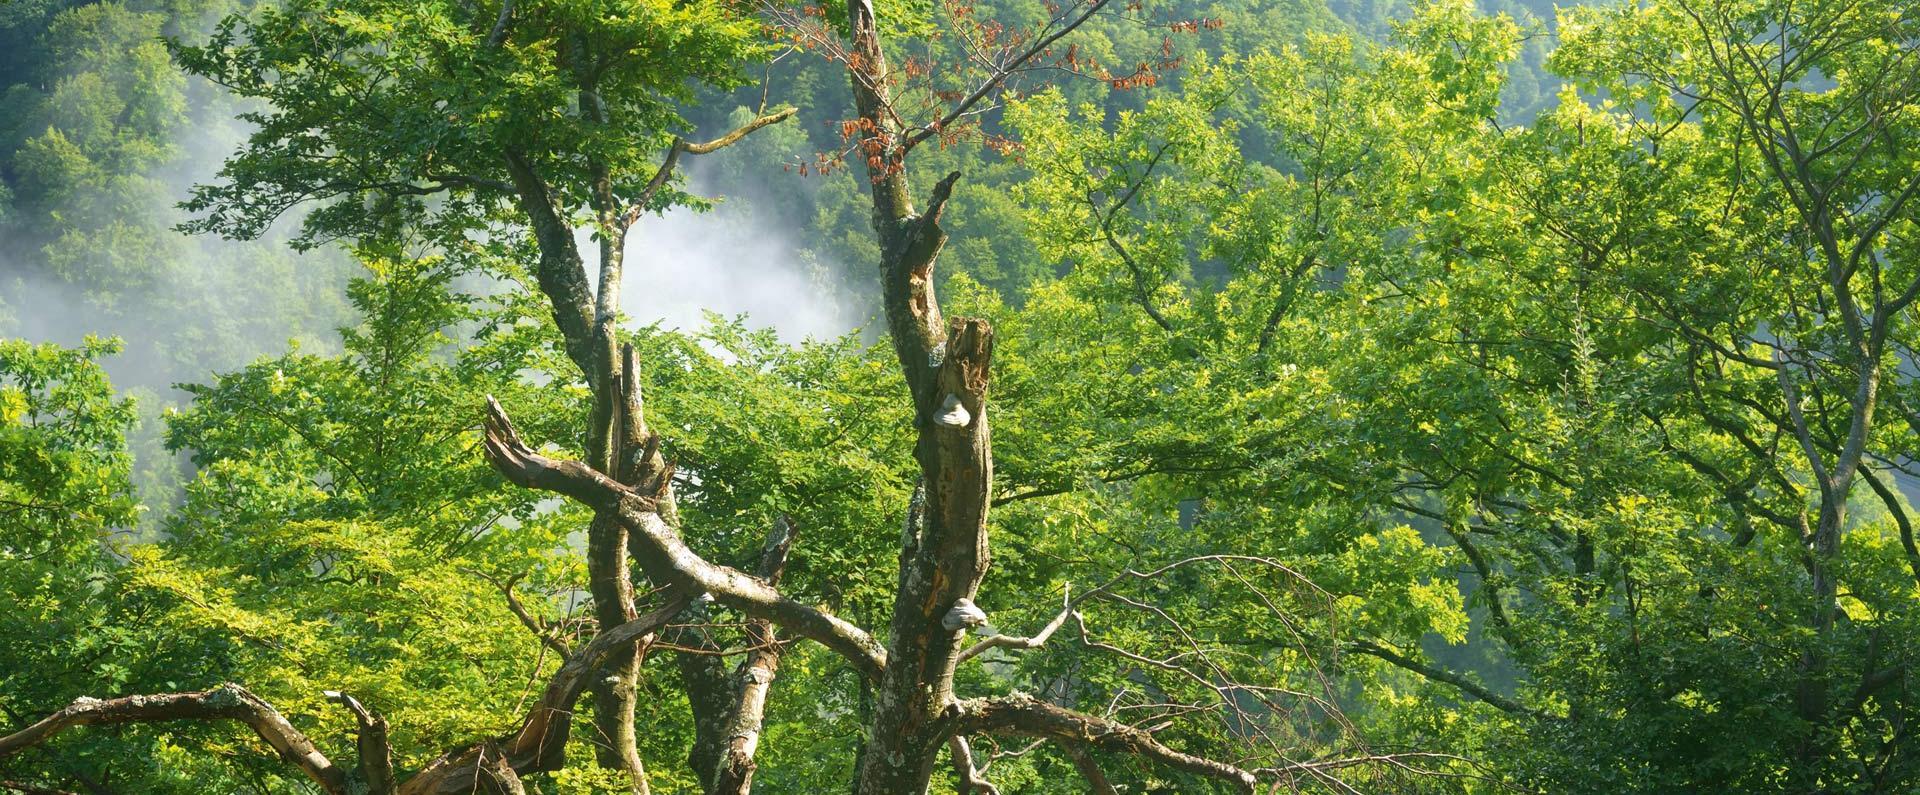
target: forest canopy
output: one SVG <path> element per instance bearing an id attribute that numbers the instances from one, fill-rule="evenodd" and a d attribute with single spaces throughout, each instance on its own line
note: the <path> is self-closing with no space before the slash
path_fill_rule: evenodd
<path id="1" fill-rule="evenodd" d="M 677 0 L 11 0 L 0 12 L 0 468 L 0 793 L 1501 793 L 1908 793 L 1920 788 L 1920 461 L 1920 16 L 1906 0 L 1638 0 L 1622 3 L 1009 0 L 688 3 Z"/>

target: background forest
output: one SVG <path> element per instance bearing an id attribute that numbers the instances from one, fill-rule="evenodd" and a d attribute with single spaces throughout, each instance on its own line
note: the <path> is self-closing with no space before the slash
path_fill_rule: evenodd
<path id="1" fill-rule="evenodd" d="M 1911 793 L 1920 790 L 1920 557 L 1913 530 L 1920 434 L 1920 10 L 1905 0 L 1657 0 L 1560 6 L 1534 0 L 882 1 L 682 4 L 673 0 L 5 1 L 0 3 L 0 792 L 884 792 Z"/>

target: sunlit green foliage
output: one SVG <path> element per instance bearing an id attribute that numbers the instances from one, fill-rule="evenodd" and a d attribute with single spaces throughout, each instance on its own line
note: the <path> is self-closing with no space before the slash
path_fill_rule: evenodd
<path id="1" fill-rule="evenodd" d="M 1912 670 L 1920 661 L 1920 565 L 1901 477 L 1920 435 L 1911 288 L 1916 275 L 1916 18 L 1897 1 L 1667 0 L 1564 12 L 1548 78 L 1536 24 L 1444 0 L 1401 14 L 1381 4 L 1222 3 L 1226 24 L 1176 44 L 1190 59 L 1156 92 L 1072 80 L 1013 99 L 988 128 L 1005 157 L 970 141 L 916 155 L 915 169 L 961 169 L 940 285 L 948 313 L 986 316 L 996 328 L 994 561 L 979 600 L 997 632 L 1032 633 L 1059 612 L 1064 596 L 1098 590 L 1043 648 L 991 653 L 959 674 L 967 693 L 1024 693 L 1128 719 L 1181 703 L 1224 702 L 1162 734 L 1180 749 L 1233 760 L 1252 745 L 1303 760 L 1368 750 L 1431 752 L 1412 768 L 1355 767 L 1341 785 L 1390 792 L 1906 792 L 1920 780 Z M 496 395 L 530 438 L 577 457 L 586 391 L 560 349 L 509 202 L 503 148 L 525 152 L 577 211 L 600 161 L 634 195 L 674 134 L 750 118 L 741 103 L 715 101 L 764 50 L 756 24 L 719 6 L 637 2 L 583 45 L 564 32 L 601 19 L 608 3 L 551 2 L 503 47 L 480 6 L 293 3 L 261 9 L 176 52 L 190 68 L 268 102 L 250 151 L 193 199 L 208 230 L 258 233 L 296 197 L 328 198 L 301 243 L 361 240 L 340 351 L 297 346 L 194 385 L 164 431 L 193 474 L 146 544 L 113 541 L 140 520 L 124 438 L 136 415 L 100 374 L 112 343 L 64 348 L 0 341 L 0 599 L 0 702 L 10 729 L 73 698 L 246 682 L 343 758 L 351 722 L 321 691 L 351 691 L 392 720 L 401 767 L 510 727 L 531 688 L 559 662 L 535 632 L 584 643 L 583 511 L 504 485 L 476 452 L 479 402 Z M 798 344 L 717 315 L 697 334 L 632 328 L 650 420 L 678 468 L 678 508 L 688 543 L 714 561 L 746 567 L 779 517 L 800 532 L 783 590 L 870 628 L 885 626 L 911 478 L 911 422 L 890 351 L 859 335 Z M 8 222 L 56 220 L 43 263 L 105 307 L 156 288 L 180 253 L 157 217 L 114 223 L 171 160 L 193 89 L 160 52 L 171 12 L 100 3 L 60 12 L 26 3 L 8 13 L 44 21 L 50 76 L 8 135 Z M 243 729 L 160 725 L 64 736 L 50 756 L 7 763 L 54 783 L 109 771 L 128 791 L 299 791 Z M 841 789 L 863 724 L 859 678 L 839 657 L 800 643 L 782 661 L 759 754 L 763 792 Z M 864 185 L 845 173 L 767 183 L 739 198 L 739 222 L 780 227 L 858 303 L 872 290 Z M 843 145 L 826 121 L 847 104 L 837 72 L 810 62 L 781 73 L 809 124 L 768 128 L 712 165 L 717 184 L 750 182 Z M 661 649 L 640 682 L 641 749 L 657 792 L 694 791 L 685 686 Z M 1069 756 L 1051 744 L 996 760 L 987 775 L 1007 792 L 1084 792 Z M 644 50 L 607 78 L 607 120 L 583 121 L 561 51 L 578 46 Z M 1095 761 L 1131 792 L 1201 792 L 1209 784 L 1101 751 Z M 1878 374 L 1848 489 L 1823 496 L 1819 470 L 1847 449 L 1863 374 Z M 582 741 L 568 770 L 530 782 L 541 793 L 615 788 Z M 1096 58 L 1140 49 L 1142 29 L 1103 21 L 1084 45 Z M 737 655 L 739 616 L 715 607 L 698 631 Z M 1839 294 L 1892 312 L 1873 335 L 1852 328 Z M 1779 34 L 1782 63 L 1729 60 Z M 1204 650 L 1211 670 L 1198 680 L 1170 664 Z M 1843 517 L 1830 550 L 1817 538 L 1824 515 Z M 907 3 L 896 36 L 922 32 Z M 522 626 L 502 586 L 541 624 Z"/>
<path id="2" fill-rule="evenodd" d="M 597 168 L 612 174 L 611 194 L 626 203 L 640 195 L 679 126 L 680 106 L 702 82 L 727 87 L 741 81 L 741 66 L 763 48 L 756 23 L 723 4 L 570 0 L 523 5 L 507 18 L 477 4 L 409 5 L 380 2 L 350 3 L 292 2 L 225 19 L 207 42 L 175 44 L 175 54 L 185 68 L 272 109 L 244 117 L 255 124 L 246 153 L 227 162 L 218 184 L 196 188 L 187 208 L 199 213 L 191 228 L 243 237 L 256 237 L 296 203 L 322 201 L 306 218 L 299 244 L 386 234 L 428 214 L 459 226 L 512 196 L 513 168 L 526 168 L 550 184 L 562 209 L 586 205 Z M 683 203 L 691 198 L 671 191 L 658 196 L 650 210 Z M 587 86 L 592 92 L 586 107 L 576 107 L 575 92 Z"/>
<path id="3" fill-rule="evenodd" d="M 1915 572 L 1890 467 L 1912 443 L 1904 408 L 1867 437 L 1886 504 L 1860 481 L 1854 515 L 1829 563 L 1842 581 L 1838 623 L 1824 629 L 1802 538 L 1820 507 L 1787 415 L 1765 343 L 1793 334 L 1789 356 L 1845 363 L 1850 353 L 1838 319 L 1807 308 L 1835 300 L 1822 281 L 1822 230 L 1837 230 L 1840 245 L 1887 230 L 1863 246 L 1858 291 L 1903 290 L 1912 273 L 1901 243 L 1916 166 L 1899 148 L 1848 142 L 1903 133 L 1912 86 L 1898 13 L 1854 6 L 1672 5 L 1582 13 L 1559 62 L 1572 76 L 1644 105 L 1593 101 L 1571 93 L 1528 129 L 1490 124 L 1514 30 L 1448 3 L 1427 7 L 1382 50 L 1325 39 L 1218 68 L 1237 93 L 1225 102 L 1194 86 L 1104 130 L 1046 96 L 1015 109 L 1034 180 L 1025 186 L 1043 249 L 1081 265 L 1055 285 L 1030 293 L 1029 317 L 1047 311 L 1041 296 L 1069 294 L 1091 303 L 1036 337 L 1093 362 L 1101 350 L 1125 351 L 1100 394 L 1136 422 L 1155 413 L 1126 402 L 1124 383 L 1169 373 L 1152 400 L 1197 450 L 1232 451 L 1266 416 L 1284 417 L 1257 454 L 1223 454 L 1236 474 L 1173 475 L 1190 461 L 1134 426 L 1089 474 L 1130 483 L 1145 499 L 1156 476 L 1187 483 L 1167 496 L 1199 501 L 1201 532 L 1210 506 L 1258 520 L 1230 534 L 1235 549 L 1282 523 L 1331 514 L 1334 531 L 1281 531 L 1292 554 L 1413 522 L 1437 557 L 1409 559 L 1412 576 L 1449 579 L 1464 569 L 1473 629 L 1416 579 L 1402 598 L 1361 590 L 1387 623 L 1350 622 L 1348 637 L 1385 643 L 1416 664 L 1470 669 L 1518 697 L 1508 715 L 1481 707 L 1436 722 L 1393 693 L 1419 682 L 1376 660 L 1361 721 L 1508 766 L 1500 776 L 1551 791 L 1766 791 L 1820 787 L 1884 792 L 1915 775 L 1896 749 L 1911 699 L 1885 678 L 1913 664 Z M 1790 12 L 1809 52 L 1789 66 L 1787 97 L 1755 133 L 1736 109 L 1768 107 L 1763 74 L 1712 71 L 1717 29 L 1688 13 L 1726 20 L 1743 37 Z M 1832 153 L 1810 187 L 1772 174 L 1749 138 L 1785 128 Z M 1804 385 L 1817 418 L 1810 444 L 1834 451 L 1845 436 L 1851 370 L 1837 364 Z M 1230 123 L 1255 118 L 1288 157 L 1271 170 L 1238 167 Z M 1283 393 L 1282 411 L 1250 409 L 1215 427 L 1203 407 L 1229 405 Z M 1464 695 L 1437 680 L 1413 690 L 1446 705 Z M 1142 189 L 1111 222 L 1097 200 Z M 1396 558 L 1378 545 L 1349 564 L 1372 570 Z M 1905 316 L 1887 325 L 1889 351 L 1908 350 Z M 1272 308 L 1272 346 L 1259 342 L 1262 301 Z M 1887 369 L 1887 390 L 1905 395 L 1909 375 Z M 1179 398 L 1188 387 L 1211 393 L 1198 407 Z M 1472 637 L 1479 655 L 1447 646 Z"/>

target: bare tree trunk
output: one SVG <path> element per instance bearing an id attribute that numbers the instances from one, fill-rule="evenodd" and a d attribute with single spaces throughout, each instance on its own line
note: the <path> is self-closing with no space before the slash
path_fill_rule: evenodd
<path id="1" fill-rule="evenodd" d="M 855 791 L 864 795 L 924 792 L 949 729 L 940 719 L 953 700 L 952 678 L 967 625 L 946 620 L 962 603 L 970 607 L 990 562 L 986 520 L 991 498 L 991 438 L 985 405 L 993 340 L 986 322 L 966 318 L 943 324 L 932 282 L 933 265 L 946 236 L 937 223 L 958 173 L 937 184 L 926 215 L 919 217 L 903 206 L 904 217 L 886 220 L 876 211 L 875 224 L 885 243 L 885 302 L 894 345 L 914 401 L 921 477 L 904 529 L 886 670 L 878 683 Z M 888 176 L 905 195 L 904 175 Z"/>
<path id="2" fill-rule="evenodd" d="M 952 728 L 943 716 L 954 703 L 953 674 L 969 622 L 948 619 L 970 608 L 990 562 L 987 519 L 992 487 L 991 435 L 985 409 L 994 335 L 984 320 L 944 320 L 935 292 L 934 266 L 947 236 L 938 223 L 960 173 L 950 173 L 933 188 L 924 214 L 914 213 L 905 160 L 911 148 L 995 90 L 1009 71 L 999 68 L 929 128 L 906 130 L 891 103 L 889 70 L 871 1 L 848 0 L 848 78 L 866 137 L 861 141 L 871 185 L 872 223 L 880 248 L 884 303 L 890 337 L 912 398 L 921 478 L 905 522 L 886 666 L 873 690 L 873 708 L 853 787 L 857 795 L 908 795 L 924 791 Z M 1009 63 L 1013 69 L 1082 22 L 1103 5 L 1096 1 L 1078 18 Z"/>
<path id="3" fill-rule="evenodd" d="M 651 791 L 638 753 L 634 722 L 638 679 L 643 653 L 637 645 L 611 651 L 592 685 L 595 731 L 593 737 L 596 760 L 603 768 L 627 772 L 632 792 L 643 795 Z M 632 587 L 626 572 L 627 557 L 625 532 L 615 517 L 603 511 L 595 515 L 588 533 L 588 559 L 600 562 L 589 570 L 595 617 L 601 628 L 612 628 L 636 619 Z"/>
<path id="4" fill-rule="evenodd" d="M 723 751 L 726 717 L 732 701 L 733 689 L 719 646 L 700 625 L 708 623 L 712 617 L 704 604 L 696 602 L 675 622 L 684 626 L 674 630 L 668 642 L 683 649 L 675 651 L 675 663 L 686 691 L 694 729 L 694 737 L 689 749 L 687 761 L 697 780 L 704 785 L 714 781 Z"/>
<path id="5" fill-rule="evenodd" d="M 722 742 L 708 789 L 710 795 L 749 795 L 757 767 L 755 757 L 759 743 L 767 697 L 779 665 L 782 649 L 775 627 L 770 621 L 760 619 L 749 623 L 746 634 L 748 652 L 734 673 L 731 705 L 722 720 L 720 734 Z M 771 585 L 777 585 L 783 574 L 796 532 L 789 518 L 781 517 L 775 523 L 763 547 L 756 575 Z"/>
<path id="6" fill-rule="evenodd" d="M 768 621 L 755 621 L 750 624 L 746 637 L 752 648 L 735 673 L 737 695 L 734 706 L 727 716 L 722 729 L 724 744 L 709 791 L 713 795 L 749 795 L 757 765 L 755 759 L 762 728 L 767 697 L 779 665 L 781 650 L 775 630 Z"/>
<path id="7" fill-rule="evenodd" d="M 520 208 L 529 221 L 540 256 L 536 273 L 539 286 L 548 297 L 569 358 L 579 367 L 592 395 L 585 449 L 588 466 L 630 487 L 657 480 L 649 492 L 663 495 L 660 516 L 670 525 L 677 524 L 664 474 L 668 469 L 645 423 L 634 353 L 616 342 L 626 234 L 655 193 L 667 183 L 683 153 L 706 154 L 730 145 L 756 130 L 792 117 L 793 109 L 763 115 L 716 140 L 698 144 L 676 140 L 641 195 L 625 206 L 612 190 L 617 177 L 601 159 L 589 157 L 593 188 L 587 202 L 593 211 L 598 243 L 598 294 L 589 289 L 589 273 L 560 199 L 526 154 L 509 150 L 505 157 Z M 614 650 L 606 659 L 606 676 L 593 684 L 596 760 L 602 767 L 626 771 L 634 795 L 645 795 L 649 790 L 633 727 L 637 681 L 643 649 Z M 587 564 L 596 621 L 603 632 L 635 618 L 626 529 L 616 515 L 600 509 L 589 527 Z M 596 86 L 591 53 L 575 62 L 578 108 L 583 118 L 605 124 L 606 114 Z"/>

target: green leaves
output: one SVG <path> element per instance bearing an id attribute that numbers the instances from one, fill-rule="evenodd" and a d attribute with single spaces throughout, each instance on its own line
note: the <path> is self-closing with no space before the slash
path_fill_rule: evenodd
<path id="1" fill-rule="evenodd" d="M 346 352 L 333 357 L 291 352 L 189 388 L 194 405 L 169 417 L 168 445 L 191 453 L 198 470 L 160 545 L 138 548 L 123 573 L 127 589 L 161 608 L 155 620 L 169 636 L 224 648 L 204 662 L 222 677 L 252 682 L 291 715 L 318 716 L 328 730 L 344 729 L 349 717 L 322 699 L 322 690 L 350 691 L 408 730 L 396 737 L 401 764 L 411 765 L 516 719 L 516 691 L 493 684 L 557 662 L 511 612 L 495 581 L 518 581 L 519 595 L 540 616 L 558 619 L 585 577 L 568 551 L 568 534 L 585 523 L 577 511 L 553 511 L 527 490 L 505 489 L 476 453 L 476 395 L 497 395 L 539 434 L 567 438 L 575 418 L 565 391 L 535 386 L 526 379 L 556 364 L 551 328 L 525 321 L 538 307 L 512 291 L 487 299 L 454 291 L 455 280 L 512 279 L 515 271 L 484 259 L 374 259 L 348 292 L 364 318 L 341 335 Z"/>
<path id="2" fill-rule="evenodd" d="M 0 548 L 10 559 L 31 560 L 48 553 L 57 557 L 94 554 L 98 537 L 111 530 L 130 528 L 135 516 L 123 433 L 134 419 L 132 402 L 114 399 L 110 385 L 95 360 L 118 351 L 118 341 L 90 339 L 80 348 L 72 349 L 0 339 L 0 510 L 9 518 L 0 534 Z"/>
<path id="3" fill-rule="evenodd" d="M 1457 753 L 1476 763 L 1445 783 L 1354 771 L 1351 786 L 1396 791 L 1894 790 L 1920 776 L 1900 744 L 1917 704 L 1900 683 L 1920 657 L 1910 506 L 1846 475 L 1835 493 L 1819 469 L 1857 447 L 1864 472 L 1891 482 L 1915 443 L 1914 204 L 1914 22 L 1896 2 L 1663 1 L 1565 12 L 1553 66 L 1577 85 L 1526 125 L 1496 124 L 1529 35 L 1518 22 L 1448 0 L 1419 5 L 1384 44 L 1312 30 L 1204 33 L 1246 51 L 1189 61 L 1176 89 L 1120 96 L 1097 82 L 1028 94 L 1005 109 L 1011 162 L 971 166 L 948 212 L 948 310 L 987 317 L 999 332 L 991 410 L 997 439 L 993 567 L 978 600 L 998 631 L 1027 633 L 1051 620 L 1069 581 L 1086 600 L 1050 644 L 963 669 L 966 694 L 1023 692 L 1148 722 L 1193 712 L 1168 742 L 1257 766 L 1389 746 Z M 137 522 L 125 436 L 135 417 L 94 363 L 116 349 L 0 343 L 0 598 L 0 707 L 28 715 L 70 697 L 248 681 L 320 739 L 343 749 L 347 717 L 316 694 L 344 688 L 399 725 L 401 767 L 502 728 L 554 657 L 508 608 L 504 587 L 543 629 L 578 642 L 583 514 L 502 485 L 474 451 L 477 401 L 497 395 L 531 439 L 574 444 L 586 394 L 534 288 L 528 218 L 551 208 L 559 241 L 605 212 L 701 203 L 681 184 L 637 203 L 699 91 L 738 86 L 765 33 L 739 6 L 642 0 L 459 4 L 295 1 L 230 18 L 203 43 L 171 45 L 185 67 L 259 103 L 248 145 L 189 200 L 195 230 L 250 237 L 310 201 L 302 246 L 350 238 L 365 270 L 344 292 L 357 316 L 333 350 L 310 345 L 230 368 L 167 420 L 167 442 L 197 468 L 157 542 L 131 548 L 106 540 Z M 650 424 L 665 437 L 686 541 L 715 562 L 747 564 L 777 516 L 799 528 L 785 591 L 874 628 L 885 625 L 913 456 L 892 354 L 858 337 L 794 344 L 715 316 L 700 333 L 633 329 Z M 8 135 L 12 213 L 47 225 L 45 268 L 117 310 L 188 282 L 150 204 L 194 88 L 163 63 L 158 14 L 92 4 L 54 18 L 43 79 Z M 812 792 L 844 774 L 864 708 L 853 674 L 832 657 L 799 645 L 783 661 L 762 758 L 765 788 Z M 186 766 L 137 781 L 164 790 L 265 788 L 223 730 L 146 728 L 119 746 L 76 734 L 56 750 L 79 767 Z M 812 226 L 826 259 L 874 260 L 857 181 L 778 190 L 777 221 Z M 641 681 L 645 753 L 661 790 L 694 785 L 675 764 L 688 733 L 682 684 L 656 664 Z M 307 313 L 318 283 L 272 260 L 249 272 L 256 305 Z M 792 124 L 742 142 L 754 169 L 844 143 Z M 992 775 L 1006 789 L 1061 787 L 1066 765 L 1043 752 L 1002 760 Z M 1113 24 L 1070 56 L 1112 59 L 1146 33 Z M 258 338 L 261 312 L 224 315 L 205 339 Z M 583 791 L 608 783 L 577 763 L 534 786 Z M 1194 782 L 1110 764 L 1127 785 L 1192 790 Z M 975 164 L 973 150 L 925 148 L 915 168 Z M 902 33 L 923 30 L 925 3 L 882 15 Z M 1841 502 L 1847 516 L 1823 550 L 1821 513 Z M 718 640 L 739 616 L 711 609 Z"/>
<path id="4" fill-rule="evenodd" d="M 1840 448 L 1854 378 L 1845 313 L 1834 310 L 1820 228 L 1846 236 L 1903 227 L 1904 153 L 1852 143 L 1905 128 L 1845 115 L 1840 106 L 1875 107 L 1886 84 L 1814 79 L 1817 69 L 1902 82 L 1905 66 L 1872 55 L 1903 29 L 1853 25 L 1854 6 L 1816 11 L 1762 4 L 1711 7 L 1711 21 L 1757 36 L 1763 19 L 1790 19 L 1795 40 L 1834 46 L 1793 60 L 1782 107 L 1760 123 L 1739 122 L 1741 95 L 1764 110 L 1767 74 L 1689 69 L 1712 50 L 1682 4 L 1572 12 L 1559 64 L 1614 98 L 1593 102 L 1572 91 L 1528 128 L 1491 124 L 1518 30 L 1457 3 L 1426 5 L 1382 48 L 1317 37 L 1276 53 L 1220 64 L 1201 87 L 1100 127 L 1097 114 L 1042 95 L 1012 109 L 1035 178 L 1020 193 L 1043 252 L 1076 264 L 1070 275 L 1030 291 L 1010 349 L 1001 449 L 1012 480 L 1036 476 L 1120 516 L 1167 518 L 1180 505 L 1183 534 L 1102 528 L 1120 558 L 1255 549 L 1291 562 L 1340 597 L 1340 632 L 1426 653 L 1411 666 L 1369 665 L 1348 672 L 1382 710 L 1362 722 L 1503 760 L 1518 780 L 1557 789 L 1605 781 L 1612 792 L 1844 779 L 1848 773 L 1804 773 L 1776 750 L 1817 732 L 1824 760 L 1851 758 L 1883 726 L 1867 710 L 1907 710 L 1903 695 L 1848 696 L 1844 685 L 1908 663 L 1867 655 L 1857 631 L 1907 649 L 1906 624 L 1877 606 L 1912 599 L 1913 577 L 1888 513 L 1848 523 L 1840 549 L 1817 565 L 1799 556 L 1818 498 L 1768 359 L 1802 354 L 1818 362 L 1802 395 L 1826 461 Z M 1410 708 L 1406 693 L 1456 702 L 1464 691 L 1421 671 L 1460 667 L 1469 681 L 1513 679 L 1523 707 L 1567 717 L 1522 751 L 1499 740 L 1512 718 Z M 1859 156 L 1848 166 L 1822 153 L 1803 176 L 1753 177 L 1791 132 Z M 1905 254 L 1868 244 L 1844 280 L 1861 296 L 1906 284 Z M 1807 578 L 1822 565 L 1846 571 L 1845 626 L 1818 632 Z M 1190 130 L 1227 129 L 1243 118 L 1282 156 L 1267 168 L 1242 162 L 1243 144 Z M 1112 222 L 1131 262 L 1104 239 L 1108 221 L 1088 200 L 1141 184 Z M 1879 425 L 1868 447 L 1904 450 L 1910 428 Z M 1807 698 L 1850 704 L 1857 714 L 1807 718 Z M 1809 196 L 1830 203 L 1833 225 L 1810 224 Z M 1888 321 L 1889 344 L 1904 350 L 1905 321 Z M 1000 514 L 1011 528 L 1031 521 L 1018 509 Z M 1029 530 L 1037 539 L 1061 530 L 1043 520 Z"/>
<path id="5" fill-rule="evenodd" d="M 13 714 L 36 714 L 58 708 L 68 693 L 91 687 L 107 693 L 133 683 L 135 665 L 124 658 L 152 640 L 144 629 L 122 624 L 138 607 L 120 602 L 111 574 L 123 546 L 112 536 L 132 530 L 138 516 L 124 434 L 134 420 L 134 405 L 115 396 L 97 360 L 120 350 L 117 341 L 90 339 L 77 349 L 0 339 L 0 602 L 8 606 L 0 614 L 0 671 L 0 709 Z M 86 745 L 71 745 L 74 754 Z"/>
<path id="6" fill-rule="evenodd" d="M 775 518 L 790 516 L 800 535 L 781 587 L 786 592 L 826 602 L 871 625 L 884 622 L 895 585 L 888 573 L 897 554 L 899 511 L 911 487 L 913 473 L 906 401 L 891 375 L 897 366 L 889 349 L 866 346 L 853 337 L 786 346 L 769 330 L 751 331 L 739 321 L 709 316 L 709 326 L 697 336 L 643 329 L 635 343 L 644 368 L 649 420 L 665 438 L 664 448 L 686 476 L 678 491 L 685 530 L 715 560 L 750 566 Z"/>
<path id="7" fill-rule="evenodd" d="M 517 152 L 554 188 L 565 209 L 586 205 L 598 171 L 610 175 L 609 191 L 624 204 L 637 199 L 676 133 L 685 132 L 679 109 L 699 83 L 728 87 L 740 80 L 739 66 L 761 51 L 758 25 L 724 5 L 640 1 L 569 0 L 516 5 L 503 17 L 497 4 L 413 5 L 297 2 L 226 20 L 205 45 L 171 44 L 183 67 L 249 98 L 265 100 L 271 109 L 248 116 L 259 128 L 222 172 L 222 183 L 198 187 L 185 207 L 201 215 L 189 229 L 254 238 L 296 203 L 321 202 L 307 218 L 301 243 L 379 235 L 432 215 L 444 223 L 474 223 L 470 211 L 495 209 L 514 196 L 505 153 Z M 420 197 L 445 194 L 453 201 L 430 208 Z"/>

